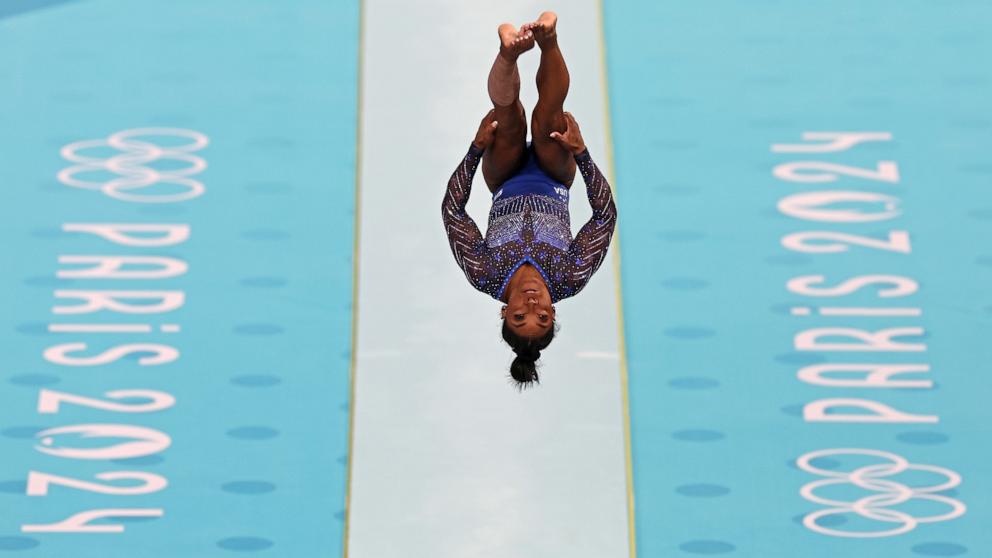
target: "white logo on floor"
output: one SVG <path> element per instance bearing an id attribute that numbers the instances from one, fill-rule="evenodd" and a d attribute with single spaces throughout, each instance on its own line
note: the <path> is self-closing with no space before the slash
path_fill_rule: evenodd
<path id="1" fill-rule="evenodd" d="M 207 136 L 196 131 L 174 128 L 138 128 L 118 132 L 105 139 L 77 141 L 61 148 L 61 157 L 76 164 L 58 172 L 58 180 L 68 186 L 101 191 L 108 196 L 125 201 L 143 203 L 168 203 L 188 200 L 202 195 L 205 189 L 202 183 L 190 177 L 203 171 L 207 166 L 205 160 L 191 153 L 206 147 L 209 142 Z M 140 189 L 162 184 L 177 185 L 181 188 L 178 192 L 155 194 L 141 194 Z M 170 136 L 188 139 L 189 143 L 173 146 L 162 146 L 143 138 L 161 138 Z M 88 150 L 95 150 L 109 147 L 121 152 L 108 157 L 89 156 L 79 153 Z M 178 161 L 186 165 L 179 168 L 156 169 L 145 165 L 159 161 Z M 107 180 L 92 179 L 87 180 L 80 176 L 89 173 L 97 174 L 102 170 L 118 176 Z"/>
<path id="2" fill-rule="evenodd" d="M 867 538 L 895 536 L 911 531 L 920 524 L 951 520 L 965 514 L 966 506 L 958 500 L 939 493 L 957 487 L 961 481 L 960 475 L 952 470 L 936 466 L 911 464 L 902 456 L 878 450 L 845 448 L 814 451 L 802 456 L 795 462 L 800 469 L 827 478 L 811 482 L 802 487 L 800 493 L 806 500 L 829 507 L 806 515 L 802 523 L 808 528 L 822 534 L 840 537 Z M 874 530 L 845 530 L 831 528 L 820 523 L 820 518 L 845 514 L 854 514 L 882 525 L 895 523 L 896 527 Z M 885 459 L 883 463 L 866 465 L 846 471 L 842 467 L 826 469 L 817 467 L 812 464 L 815 459 L 838 456 L 865 456 Z M 853 501 L 837 500 L 817 495 L 819 489 L 839 485 L 849 485 L 873 493 Z M 908 471 L 938 474 L 946 480 L 930 486 L 910 486 L 885 477 L 892 477 Z M 892 508 L 911 500 L 923 500 L 932 502 L 947 512 L 920 517 Z"/>

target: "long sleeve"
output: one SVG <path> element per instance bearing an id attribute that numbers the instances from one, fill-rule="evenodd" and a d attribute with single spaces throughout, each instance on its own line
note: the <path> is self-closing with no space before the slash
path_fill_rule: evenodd
<path id="1" fill-rule="evenodd" d="M 573 241 L 569 249 L 572 266 L 570 275 L 567 279 L 573 295 L 582 289 L 604 260 L 614 231 L 617 217 L 617 211 L 608 181 L 586 151 L 576 156 L 576 161 L 587 188 L 587 197 L 593 212 L 592 216 L 583 226 Z"/>
<path id="2" fill-rule="evenodd" d="M 472 146 L 449 180 L 441 208 L 443 222 L 450 246 L 456 262 L 472 285 L 478 288 L 486 282 L 483 261 L 486 249 L 485 241 L 476 224 L 465 210 L 471 191 L 472 182 L 482 155 L 481 151 Z"/>

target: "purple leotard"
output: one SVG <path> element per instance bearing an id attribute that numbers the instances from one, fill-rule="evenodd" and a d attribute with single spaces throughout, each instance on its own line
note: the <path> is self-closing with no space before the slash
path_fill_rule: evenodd
<path id="1" fill-rule="evenodd" d="M 568 187 L 554 180 L 539 167 L 536 154 L 531 143 L 527 143 L 527 160 L 522 168 L 518 172 L 503 183 L 493 194 L 494 203 L 504 199 L 527 194 L 540 194 L 554 199 L 567 205 L 569 192 Z"/>
<path id="2" fill-rule="evenodd" d="M 442 218 L 455 260 L 473 287 L 501 301 L 509 279 L 520 266 L 530 263 L 542 274 L 554 302 L 573 296 L 584 288 L 605 257 L 614 231 L 617 213 L 608 182 L 586 151 L 574 157 L 587 187 L 587 197 L 594 213 L 573 239 L 571 234 L 567 192 L 555 189 L 563 186 L 554 182 L 537 167 L 532 154 L 521 173 L 505 182 L 495 194 L 485 238 L 465 209 L 482 152 L 472 146 L 450 179 L 442 204 Z"/>

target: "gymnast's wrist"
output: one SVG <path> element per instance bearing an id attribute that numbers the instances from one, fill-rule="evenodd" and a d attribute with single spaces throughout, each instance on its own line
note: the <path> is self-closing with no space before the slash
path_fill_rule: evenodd
<path id="1" fill-rule="evenodd" d="M 574 157 L 577 162 L 583 162 L 587 161 L 591 159 L 591 155 L 590 155 L 587 147 L 583 146 L 581 151 L 577 153 L 574 153 Z"/>
<path id="2" fill-rule="evenodd" d="M 481 147 L 477 146 L 475 142 L 471 142 L 468 152 L 476 157 L 480 157 L 485 151 L 485 147 Z"/>

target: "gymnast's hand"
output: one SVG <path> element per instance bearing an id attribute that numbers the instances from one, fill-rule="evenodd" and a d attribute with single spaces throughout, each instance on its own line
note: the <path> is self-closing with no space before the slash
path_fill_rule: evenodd
<path id="1" fill-rule="evenodd" d="M 495 119 L 495 110 L 491 109 L 482 120 L 478 131 L 475 138 L 472 143 L 478 150 L 484 150 L 492 144 L 498 123 Z"/>
<path id="2" fill-rule="evenodd" d="M 577 123 L 572 114 L 568 112 L 564 112 L 564 117 L 566 125 L 565 133 L 553 132 L 549 136 L 554 139 L 564 148 L 574 155 L 581 154 L 586 148 Z"/>

